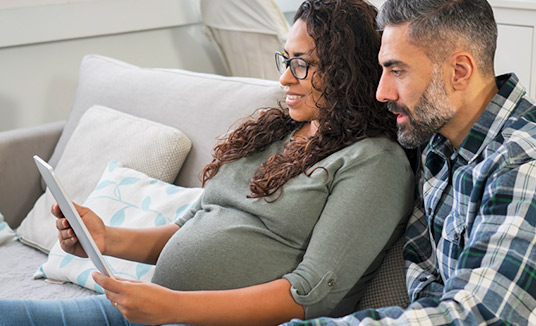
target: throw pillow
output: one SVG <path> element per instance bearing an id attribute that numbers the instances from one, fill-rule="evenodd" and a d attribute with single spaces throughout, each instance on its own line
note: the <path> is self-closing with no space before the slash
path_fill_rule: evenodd
<path id="1" fill-rule="evenodd" d="M 4 220 L 4 216 L 0 213 L 0 245 L 12 241 L 16 239 L 16 235 L 15 233 Z"/>
<path id="2" fill-rule="evenodd" d="M 152 178 L 138 171 L 123 167 L 118 161 L 112 161 L 108 165 L 94 190 L 89 196 L 83 205 L 91 209 L 103 220 L 106 225 L 135 228 L 142 228 L 158 226 L 172 223 L 191 207 L 202 193 L 203 188 L 184 188 Z M 47 278 L 58 281 L 71 282 L 102 293 L 104 291 L 91 279 L 91 273 L 97 269 L 89 259 L 81 258 L 65 253 L 61 248 L 57 240 L 48 257 L 47 262 L 42 265 L 35 274 L 34 278 Z M 114 274 L 124 279 L 139 280 L 150 282 L 154 271 L 154 266 L 120 259 L 113 257 L 105 256 Z"/>
<path id="3" fill-rule="evenodd" d="M 93 106 L 84 114 L 68 143 L 55 169 L 60 180 L 73 201 L 79 203 L 83 202 L 97 183 L 101 173 L 108 163 L 112 160 L 120 161 L 127 167 L 135 169 L 155 178 L 168 182 L 173 182 L 181 167 L 191 147 L 191 142 L 181 131 L 168 126 L 101 106 Z M 33 208 L 23 221 L 17 232 L 22 242 L 48 253 L 54 244 L 57 237 L 55 225 L 55 219 L 50 213 L 50 208 L 55 202 L 49 190 L 37 200 Z"/>
<path id="4" fill-rule="evenodd" d="M 56 167 L 70 138 L 82 115 L 94 104 L 99 104 L 140 117 L 150 119 L 179 129 L 191 138 L 195 144 L 190 153 L 176 180 L 176 184 L 189 187 L 197 187 L 200 183 L 198 176 L 201 169 L 212 160 L 211 153 L 217 138 L 237 125 L 239 120 L 251 115 L 259 108 L 277 106 L 279 101 L 284 101 L 285 93 L 278 82 L 252 78 L 228 77 L 176 69 L 143 68 L 112 58 L 91 54 L 84 57 L 80 67 L 78 84 L 72 108 L 62 134 L 49 161 L 52 166 Z"/>

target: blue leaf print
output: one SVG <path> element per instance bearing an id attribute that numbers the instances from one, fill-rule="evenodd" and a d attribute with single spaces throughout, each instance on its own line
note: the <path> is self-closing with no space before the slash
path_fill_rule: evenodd
<path id="1" fill-rule="evenodd" d="M 136 271 L 137 279 L 140 280 L 142 276 L 143 276 L 149 272 L 151 268 L 151 265 L 144 264 L 140 263 L 139 262 L 136 266 Z"/>
<path id="2" fill-rule="evenodd" d="M 141 180 L 140 178 L 132 177 L 127 177 L 123 179 L 117 184 L 117 185 L 114 190 L 114 195 L 119 199 L 121 199 L 121 194 L 119 188 L 121 186 L 133 184 Z"/>
<path id="3" fill-rule="evenodd" d="M 0 222 L 0 231 L 1 231 L 6 228 L 7 224 L 6 222 L 2 222 L 1 224 Z"/>
<path id="4" fill-rule="evenodd" d="M 120 226 L 124 222 L 125 216 L 125 211 L 128 207 L 128 206 L 122 209 L 121 209 L 115 213 L 112 217 L 110 221 L 110 226 Z"/>
<path id="5" fill-rule="evenodd" d="M 109 180 L 106 180 L 101 182 L 96 186 L 96 190 L 98 190 L 110 185 L 114 184 L 115 183 Z"/>
<path id="6" fill-rule="evenodd" d="M 171 185 L 166 188 L 166 192 L 169 196 L 170 195 L 177 193 L 181 188 L 173 185 Z"/>
<path id="7" fill-rule="evenodd" d="M 48 278 L 44 270 L 42 264 L 39 269 L 39 270 L 44 277 L 47 278 Z"/>
<path id="8" fill-rule="evenodd" d="M 165 216 L 160 213 L 159 213 L 155 219 L 155 226 L 159 226 L 164 225 L 166 224 L 166 220 Z"/>
<path id="9" fill-rule="evenodd" d="M 64 268 L 66 266 L 73 260 L 74 256 L 69 254 L 67 254 L 63 259 L 60 264 L 59 268 Z"/>
<path id="10" fill-rule="evenodd" d="M 142 209 L 145 211 L 149 211 L 150 209 L 149 207 L 151 203 L 151 199 L 149 196 L 145 198 L 142 203 Z"/>
<path id="11" fill-rule="evenodd" d="M 96 283 L 95 282 L 94 290 L 99 293 L 103 294 L 105 293 L 102 287 Z"/>
<path id="12" fill-rule="evenodd" d="M 95 270 L 92 268 L 89 269 L 81 273 L 77 278 L 77 284 L 80 284 L 81 286 L 85 286 L 90 274 L 92 270 Z"/>
<path id="13" fill-rule="evenodd" d="M 111 172 L 119 165 L 119 162 L 117 161 L 111 161 L 108 166 L 108 171 Z"/>
<path id="14" fill-rule="evenodd" d="M 177 218 L 185 212 L 191 208 L 192 204 L 187 204 L 178 208 L 175 215 L 175 218 Z"/>
<path id="15" fill-rule="evenodd" d="M 141 180 L 140 178 L 132 177 L 126 177 L 119 182 L 118 187 L 124 185 L 128 185 L 133 184 Z"/>

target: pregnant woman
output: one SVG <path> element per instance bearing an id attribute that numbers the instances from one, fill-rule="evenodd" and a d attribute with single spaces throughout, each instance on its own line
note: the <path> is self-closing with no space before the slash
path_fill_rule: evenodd
<path id="1" fill-rule="evenodd" d="M 374 97 L 381 70 L 377 62 L 380 40 L 375 21 L 376 9 L 362 0 L 316 0 L 303 2 L 298 11 L 283 51 L 276 52 L 276 65 L 281 74 L 280 82 L 286 93 L 286 106 L 267 109 L 258 117 L 242 124 L 215 147 L 212 160 L 201 173 L 205 192 L 189 213 L 174 224 L 148 229 L 124 229 L 105 226 L 99 217 L 86 207 L 76 207 L 103 254 L 157 265 L 152 283 L 112 279 L 96 272 L 93 277 L 106 294 L 77 299 L 45 301 L 0 301 L 0 315 L 5 322 L 16 324 L 76 325 L 172 324 L 225 324 L 272 325 L 293 319 L 346 314 L 353 310 L 365 285 L 362 277 L 370 274 L 369 267 L 387 243 L 397 225 L 404 222 L 413 205 L 413 177 L 406 154 L 396 142 L 396 126 L 393 115 Z M 86 255 L 58 207 L 54 207 L 61 246 L 67 252 L 80 256 Z"/>

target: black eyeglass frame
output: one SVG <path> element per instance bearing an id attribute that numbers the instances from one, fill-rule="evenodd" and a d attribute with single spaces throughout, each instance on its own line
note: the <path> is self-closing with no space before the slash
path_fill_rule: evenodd
<path id="1" fill-rule="evenodd" d="M 290 70 L 293 76 L 297 79 L 302 80 L 307 78 L 308 74 L 309 67 L 314 64 L 308 62 L 308 61 L 303 58 L 299 57 L 286 58 L 283 52 L 277 51 L 274 56 L 277 70 L 278 70 L 281 75 L 290 67 Z M 292 64 L 293 60 L 302 61 L 305 65 L 305 74 L 303 77 L 299 77 L 296 75 L 295 68 Z M 282 62 L 278 59 L 283 58 Z M 282 63 L 284 66 L 280 65 Z"/>

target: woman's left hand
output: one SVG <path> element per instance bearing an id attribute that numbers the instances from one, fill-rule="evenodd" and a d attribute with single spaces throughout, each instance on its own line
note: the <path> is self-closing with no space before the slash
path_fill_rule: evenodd
<path id="1" fill-rule="evenodd" d="M 173 308 L 178 306 L 172 302 L 175 295 L 174 291 L 168 289 L 164 287 L 150 283 L 121 279 L 115 280 L 97 272 L 93 272 L 92 276 L 96 283 L 104 289 L 106 296 L 111 302 L 125 317 L 129 321 L 142 324 L 165 324 L 170 322 L 171 315 L 170 314 Z"/>

